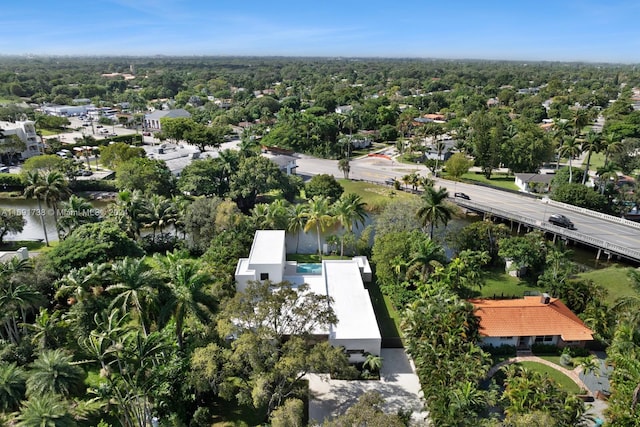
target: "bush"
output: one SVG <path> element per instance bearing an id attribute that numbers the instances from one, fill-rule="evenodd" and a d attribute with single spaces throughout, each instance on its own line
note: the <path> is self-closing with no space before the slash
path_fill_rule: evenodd
<path id="1" fill-rule="evenodd" d="M 118 191 L 115 184 L 115 180 L 77 180 L 74 182 L 70 183 L 70 188 L 74 191 L 105 191 L 114 192 Z"/>
<path id="2" fill-rule="evenodd" d="M 511 345 L 502 344 L 498 347 L 491 345 L 482 347 L 483 350 L 489 353 L 494 356 L 516 356 L 517 352 L 516 347 Z"/>
<path id="3" fill-rule="evenodd" d="M 556 355 L 556 356 L 561 354 L 561 350 L 556 345 L 544 344 L 533 344 L 531 347 L 532 353 L 535 355 Z"/>
<path id="4" fill-rule="evenodd" d="M 0 191 L 21 191 L 24 189 L 24 185 L 20 175 L 7 173 L 0 173 Z"/>
<path id="5" fill-rule="evenodd" d="M 164 254 L 164 253 L 173 251 L 175 249 L 177 244 L 177 240 L 175 236 L 169 233 L 159 233 L 155 235 L 155 240 L 153 235 L 147 235 L 142 238 L 141 245 L 143 249 L 147 254 L 158 253 Z"/>

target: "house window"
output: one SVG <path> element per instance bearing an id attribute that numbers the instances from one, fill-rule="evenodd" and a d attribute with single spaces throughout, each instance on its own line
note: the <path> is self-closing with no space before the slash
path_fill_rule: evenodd
<path id="1" fill-rule="evenodd" d="M 269 273 L 260 273 L 260 280 L 269 280 Z"/>
<path id="2" fill-rule="evenodd" d="M 357 350 L 345 350 L 346 354 L 350 355 L 357 354 L 364 354 L 365 352 L 365 350 L 363 349 L 359 349 Z"/>
<path id="3" fill-rule="evenodd" d="M 552 336 L 536 336 L 535 341 L 535 343 L 548 343 L 552 342 L 554 337 Z"/>
<path id="4" fill-rule="evenodd" d="M 504 337 L 500 337 L 500 340 L 511 340 L 514 338 L 511 336 L 508 336 Z"/>

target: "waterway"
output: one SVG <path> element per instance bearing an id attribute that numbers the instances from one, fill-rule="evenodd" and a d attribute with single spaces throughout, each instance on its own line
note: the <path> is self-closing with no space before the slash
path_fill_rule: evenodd
<path id="1" fill-rule="evenodd" d="M 23 214 L 27 222 L 22 233 L 5 235 L 5 241 L 16 240 L 45 240 L 37 201 L 33 199 L 0 199 L 0 208 L 13 209 Z M 596 249 L 580 246 L 571 246 L 572 259 L 585 269 L 594 269 L 605 268 L 615 263 L 632 265 L 625 260 L 595 260 Z M 307 233 L 300 232 L 298 236 L 287 235 L 287 246 L 292 253 L 298 246 L 298 252 L 311 254 L 317 252 L 317 238 L 315 232 L 311 231 Z M 479 219 L 475 215 L 460 219 L 456 218 L 449 222 L 446 228 L 439 228 L 436 234 L 439 241 L 444 241 L 444 234 L 452 233 Z M 49 241 L 58 241 L 54 218 L 50 209 L 43 202 L 42 209 L 45 213 L 45 224 Z M 105 212 L 109 202 L 101 201 L 91 201 L 97 212 Z M 373 223 L 375 217 L 368 217 L 366 221 L 365 226 Z M 447 256 L 452 257 L 452 251 L 444 244 Z M 355 231 L 359 235 L 363 229 L 362 227 Z M 325 237 L 333 233 L 330 231 L 325 233 Z"/>
<path id="2" fill-rule="evenodd" d="M 10 209 L 22 214 L 26 221 L 25 227 L 22 232 L 15 234 L 9 234 L 5 236 L 5 241 L 16 240 L 39 241 L 44 241 L 45 237 L 40 214 L 44 212 L 44 221 L 49 241 L 57 241 L 58 237 L 53 212 L 53 210 L 47 207 L 45 203 L 41 203 L 42 211 L 38 206 L 37 200 L 33 199 L 0 199 L 0 208 Z M 91 213 L 99 215 L 105 212 L 108 202 L 100 201 L 90 201 L 94 209 Z"/>

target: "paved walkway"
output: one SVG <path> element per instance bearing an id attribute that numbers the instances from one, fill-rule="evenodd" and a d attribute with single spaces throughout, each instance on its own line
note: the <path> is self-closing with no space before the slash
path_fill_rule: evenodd
<path id="1" fill-rule="evenodd" d="M 429 425 L 427 419 L 428 413 L 424 411 L 425 402 L 422 398 L 421 387 L 412 362 L 403 349 L 387 349 L 383 348 L 381 354 L 383 361 L 380 380 L 359 381 L 331 380 L 328 375 L 308 374 L 310 396 L 309 405 L 309 413 L 310 425 L 317 425 L 326 419 L 331 419 L 345 412 L 365 391 L 378 391 L 385 400 L 384 409 L 386 413 L 396 413 L 399 409 L 412 410 L 412 417 L 413 425 L 420 426 Z"/>

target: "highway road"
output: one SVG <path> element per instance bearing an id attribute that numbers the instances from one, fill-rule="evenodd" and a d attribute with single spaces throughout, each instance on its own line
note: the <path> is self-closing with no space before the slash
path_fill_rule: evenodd
<path id="1" fill-rule="evenodd" d="M 593 245 L 601 240 L 605 245 L 620 246 L 640 253 L 640 224 L 620 223 L 618 218 L 612 217 L 608 219 L 596 213 L 589 214 L 571 207 L 567 208 L 553 202 L 549 202 L 519 194 L 489 188 L 481 186 L 436 179 L 436 186 L 446 187 L 452 197 L 455 192 L 463 192 L 469 196 L 471 202 L 476 203 L 487 210 L 496 209 L 507 211 L 533 220 L 534 224 L 551 231 L 562 233 L 570 237 L 572 232 L 549 224 L 548 217 L 554 213 L 565 214 L 575 225 L 575 232 L 590 237 Z M 383 183 L 390 178 L 400 179 L 404 175 L 416 171 L 422 175 L 428 175 L 427 167 L 403 165 L 386 158 L 369 157 L 356 159 L 351 162 L 350 178 Z M 325 173 L 331 174 L 337 177 L 343 177 L 335 161 L 302 156 L 297 162 L 298 167 L 297 174 L 310 176 Z M 465 200 L 459 200 L 463 205 Z M 640 261 L 639 257 L 635 260 Z"/>

